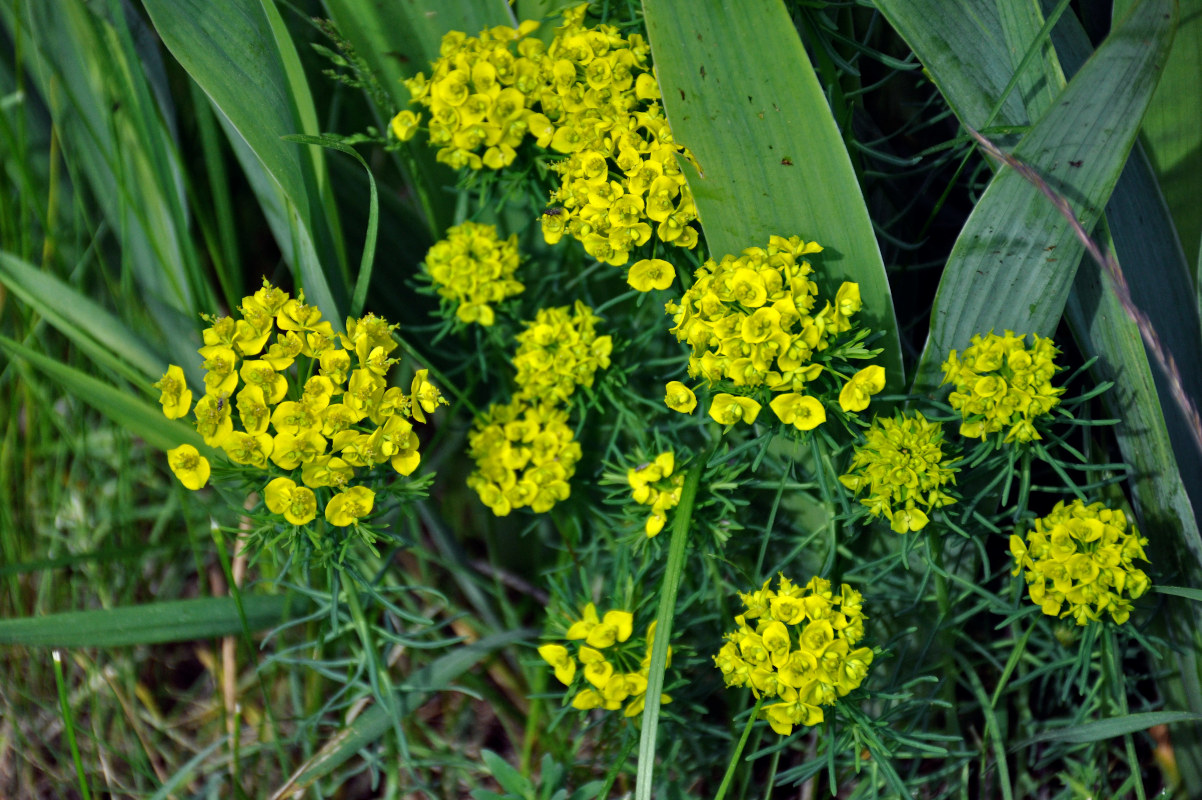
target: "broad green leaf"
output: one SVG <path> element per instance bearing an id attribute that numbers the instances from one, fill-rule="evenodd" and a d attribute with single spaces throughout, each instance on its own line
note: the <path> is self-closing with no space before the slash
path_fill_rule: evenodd
<path id="1" fill-rule="evenodd" d="M 165 419 L 158 405 L 149 402 L 25 346 L 6 337 L 0 336 L 0 350 L 6 351 L 10 356 L 24 359 L 32 366 L 57 382 L 73 395 L 107 416 L 120 426 L 143 439 L 152 447 L 166 450 L 187 442 L 207 452 L 202 439 L 192 427 L 181 421 Z"/>
<path id="2" fill-rule="evenodd" d="M 333 321 L 341 320 L 347 304 L 338 274 L 332 284 L 322 263 L 334 270 L 345 263 L 343 251 L 335 236 L 337 225 L 329 220 L 330 208 L 323 199 L 322 182 L 315 165 L 324 162 L 320 154 L 281 139 L 288 134 L 319 134 L 309 92 L 299 87 L 295 48 L 279 21 L 277 12 L 258 0 L 144 0 L 144 4 L 165 45 L 201 88 L 259 162 L 282 196 L 283 218 L 290 220 L 291 245 L 275 231 L 282 248 L 294 258 L 292 264 L 311 302 Z"/>
<path id="3" fill-rule="evenodd" d="M 390 713 L 378 704 L 373 704 L 334 737 L 316 754 L 302 765 L 272 796 L 272 800 L 279 800 L 297 795 L 356 755 L 359 751 L 376 743 L 393 725 Z M 535 631 L 520 629 L 491 635 L 470 644 L 457 646 L 449 653 L 411 675 L 398 693 L 398 704 L 406 715 L 424 703 L 430 693 L 446 689 L 452 682 L 498 649 L 537 636 Z"/>
<path id="4" fill-rule="evenodd" d="M 799 235 L 825 246 L 820 262 L 830 281 L 851 280 L 859 282 L 865 307 L 860 317 L 873 328 L 885 332 L 883 357 L 891 386 L 900 387 L 904 379 L 896 319 L 887 278 L 873 228 L 848 153 L 812 67 L 784 4 L 777 0 L 747 0 L 733 13 L 721 4 L 668 0 L 644 0 L 645 19 L 665 107 L 675 139 L 691 150 L 700 168 L 696 172 L 683 162 L 710 252 L 716 259 L 751 246 L 764 246 L 771 235 Z"/>
<path id="5" fill-rule="evenodd" d="M 34 647 L 112 647 L 185 641 L 243 634 L 244 627 L 233 597 L 218 597 L 161 602 L 100 610 L 65 612 L 25 618 L 0 620 L 0 644 Z M 290 602 L 295 604 L 296 600 L 285 596 L 243 595 L 242 602 L 248 628 L 253 631 L 274 627 L 285 619 Z"/>
<path id="6" fill-rule="evenodd" d="M 1069 224 L 1030 182 L 1013 170 L 1003 169 L 990 183 L 960 233 L 945 268 L 934 303 L 930 334 L 914 380 L 916 391 L 931 392 L 940 384 L 940 366 L 951 350 L 966 347 L 974 334 L 1003 329 L 1051 335 L 1062 314 L 1083 248 Z M 1172 38 L 1175 20 L 1173 0 L 1146 0 L 1107 39 L 1019 143 L 1013 155 L 1036 169 L 1068 202 L 1084 229 L 1093 229 L 1125 163 Z"/>
<path id="7" fill-rule="evenodd" d="M 419 72 L 430 74 L 430 63 L 438 57 L 441 40 L 445 33 L 456 30 L 472 35 L 496 25 L 514 25 L 515 19 L 505 0 L 467 0 L 451 3 L 440 0 L 416 0 L 412 2 L 379 2 L 375 0 L 324 0 L 324 4 L 337 29 L 372 72 L 391 101 L 391 107 L 379 109 L 384 116 L 379 122 L 386 126 L 392 115 L 409 106 L 410 94 L 401 82 Z M 431 235 L 436 240 L 453 222 L 455 197 L 443 188 L 455 184 L 455 172 L 434 160 L 434 149 L 419 137 L 402 146 L 406 155 L 402 163 L 421 200 Z"/>
<path id="8" fill-rule="evenodd" d="M 1028 117 L 1038 120 L 1054 100 L 1066 81 L 1049 38 L 1038 38 L 1045 22 L 1036 2 L 999 2 L 997 7 L 1003 35 L 1010 57 L 1012 72 L 1016 73 L 1018 81 L 1018 95 L 1023 101 Z M 1028 50 L 1033 47 L 1037 49 L 1028 61 Z M 1023 67 L 1023 61 L 1027 61 L 1027 67 Z"/>
<path id="9" fill-rule="evenodd" d="M 1175 222 L 1183 252 L 1191 256 L 1202 246 L 1202 203 L 1198 202 L 1199 186 L 1202 181 L 1202 106 L 1197 98 L 1202 98 L 1202 0 L 1180 0 L 1180 22 L 1159 84 L 1143 120 L 1141 136 Z M 1116 20 L 1122 17 L 1132 5 L 1132 0 L 1116 0 L 1113 11 Z"/>
<path id="10" fill-rule="evenodd" d="M 1202 714 L 1187 712 L 1160 711 L 1136 713 L 1089 722 L 1052 730 L 1013 745 L 1011 749 L 1016 750 L 1038 742 L 1055 741 L 1077 744 L 1103 741 L 1146 730 L 1157 725 L 1171 725 L 1185 722 L 1196 723 L 1202 720 Z"/>
<path id="11" fill-rule="evenodd" d="M 144 340 L 133 334 L 123 322 L 89 298 L 49 273 L 41 270 L 9 253 L 0 251 L 0 282 L 95 360 L 103 359 L 120 368 L 115 358 L 130 364 L 144 378 L 158 378 L 164 369 L 163 359 L 148 346 Z"/>

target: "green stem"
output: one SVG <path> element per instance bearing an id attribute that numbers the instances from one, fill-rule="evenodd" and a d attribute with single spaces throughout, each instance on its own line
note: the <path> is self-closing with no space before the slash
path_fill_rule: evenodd
<path id="1" fill-rule="evenodd" d="M 1102 641 L 1102 657 L 1103 679 L 1111 694 L 1119 715 L 1125 716 L 1129 713 L 1125 682 L 1122 678 L 1122 670 L 1120 650 L 1116 645 L 1113 628 L 1106 624 Z M 1126 755 L 1129 767 L 1131 771 L 1137 800 L 1147 800 L 1132 735 L 1128 733 L 1123 735 Z"/>
<path id="2" fill-rule="evenodd" d="M 91 797 L 76 739 L 72 713 L 61 661 L 61 653 L 57 649 L 52 652 L 53 664 L 64 728 L 69 747 L 76 772 L 81 795 L 86 800 L 90 800 Z"/>
<path id="3" fill-rule="evenodd" d="M 941 690 L 944 699 L 950 706 L 947 713 L 950 728 L 958 737 L 961 733 L 955 701 L 956 674 L 957 675 L 954 653 L 955 644 L 954 635 L 949 633 L 945 626 L 951 615 L 951 602 L 946 570 L 943 561 L 943 544 L 942 537 L 932 532 L 928 532 L 927 537 L 928 549 L 932 563 L 935 567 L 934 576 L 936 596 L 939 613 L 936 635 L 939 641 L 945 679 Z"/>
<path id="4" fill-rule="evenodd" d="M 662 586 L 646 690 L 639 749 L 635 796 L 636 800 L 650 800 L 655 758 L 655 749 L 661 694 L 677 594 L 682 579 L 686 548 L 693 510 L 701 478 L 711 454 L 706 453 L 687 473 L 679 504 L 676 508 L 665 573 Z"/>
<path id="5" fill-rule="evenodd" d="M 714 800 L 722 800 L 726 793 L 732 780 L 740 758 L 753 727 L 755 720 L 764 701 L 765 697 L 761 695 L 758 699 L 745 725 L 741 736 L 730 759 L 726 772 Z"/>

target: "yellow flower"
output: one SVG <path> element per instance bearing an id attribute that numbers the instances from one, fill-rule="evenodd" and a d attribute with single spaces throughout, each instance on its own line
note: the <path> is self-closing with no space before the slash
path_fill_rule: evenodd
<path id="1" fill-rule="evenodd" d="M 839 395 L 839 402 L 842 409 L 847 412 L 858 412 L 867 408 L 870 402 L 870 397 L 878 393 L 884 388 L 885 380 L 885 373 L 884 368 L 878 365 L 870 365 L 856 373 L 844 386 Z"/>
<path id="2" fill-rule="evenodd" d="M 393 134 L 401 141 L 407 141 L 413 138 L 421 121 L 421 115 L 408 110 L 403 110 L 393 117 L 390 124 L 390 128 Z"/>
<path id="3" fill-rule="evenodd" d="M 210 465 L 207 459 L 199 454 L 198 450 L 193 445 L 184 444 L 167 451 L 168 465 L 176 476 L 185 487 L 191 490 L 199 490 L 206 484 L 210 475 Z"/>
<path id="4" fill-rule="evenodd" d="M 628 274 L 628 284 L 640 292 L 647 292 L 653 289 L 664 290 L 671 286 L 675 278 L 675 270 L 669 262 L 659 259 L 644 259 L 632 264 Z"/>
<path id="5" fill-rule="evenodd" d="M 330 524 L 339 527 L 344 527 L 358 524 L 359 520 L 371 513 L 373 508 L 375 495 L 373 491 L 363 486 L 355 486 L 335 495 L 328 503 L 325 510 L 325 517 Z"/>
<path id="6" fill-rule="evenodd" d="M 666 386 L 665 404 L 671 409 L 683 413 L 690 413 L 696 408 L 697 400 L 693 391 L 679 381 L 671 381 Z"/>
<path id="7" fill-rule="evenodd" d="M 289 478 L 281 477 L 269 482 L 264 489 L 264 501 L 270 511 L 276 514 L 282 514 L 289 523 L 298 526 L 303 526 L 315 519 L 317 511 L 316 497 L 313 491 L 305 486 L 299 486 Z"/>
<path id="8" fill-rule="evenodd" d="M 447 405 L 448 401 L 443 397 L 437 387 L 427 380 L 428 369 L 417 370 L 411 384 L 411 411 L 413 418 L 420 422 L 426 421 L 423 411 L 427 413 L 433 413 L 440 404 Z"/>
<path id="9" fill-rule="evenodd" d="M 538 653 L 549 665 L 553 667 L 556 678 L 565 685 L 570 685 L 575 674 L 577 666 L 575 659 L 571 656 L 566 647 L 556 644 L 546 644 L 538 647 Z"/>
<path id="10" fill-rule="evenodd" d="M 789 393 L 776 396 L 769 405 L 783 423 L 793 425 L 798 429 L 804 431 L 812 430 L 826 421 L 826 414 L 825 409 L 820 401 L 813 397 L 794 393 Z"/>
<path id="11" fill-rule="evenodd" d="M 161 392 L 160 402 L 162 406 L 164 415 L 169 419 L 178 419 L 184 417 L 190 409 L 193 395 L 191 391 L 187 386 L 185 377 L 181 367 L 170 364 L 167 373 L 157 382 L 152 386 Z"/>
<path id="12" fill-rule="evenodd" d="M 761 408 L 761 404 L 750 398 L 731 395 L 724 393 L 720 393 L 714 396 L 709 413 L 714 420 L 724 425 L 732 425 L 740 421 L 750 424 L 754 422 Z"/>

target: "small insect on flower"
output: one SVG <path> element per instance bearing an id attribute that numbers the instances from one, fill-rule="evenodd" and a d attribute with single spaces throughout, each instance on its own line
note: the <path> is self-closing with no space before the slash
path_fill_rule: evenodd
<path id="1" fill-rule="evenodd" d="M 544 214 L 545 216 L 556 217 L 561 216 L 564 212 L 563 208 L 555 207 L 545 209 Z"/>

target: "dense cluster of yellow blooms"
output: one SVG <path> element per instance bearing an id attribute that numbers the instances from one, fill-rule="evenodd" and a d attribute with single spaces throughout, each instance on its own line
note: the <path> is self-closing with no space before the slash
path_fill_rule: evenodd
<path id="1" fill-rule="evenodd" d="M 695 206 L 676 159 L 683 151 L 674 141 L 659 102 L 659 89 L 647 62 L 649 47 L 641 34 L 624 35 L 610 25 L 585 26 L 587 3 L 563 11 L 563 23 L 548 46 L 532 36 L 539 23 L 526 20 L 516 29 L 498 26 L 473 37 L 457 31 L 446 34 L 429 78 L 420 73 L 406 82 L 413 101 L 428 109 L 430 143 L 438 148 L 436 159 L 454 168 L 499 169 L 513 163 L 517 148 L 528 135 L 540 147 L 567 156 L 553 167 L 561 180 L 541 221 L 545 238 L 552 245 L 565 234 L 580 241 L 592 257 L 616 266 L 626 264 L 632 249 L 646 243 L 653 233 L 663 242 L 690 248 L 698 242 Z M 391 130 L 403 141 L 413 136 L 422 118 L 408 109 L 394 117 Z"/>
<path id="2" fill-rule="evenodd" d="M 824 720 L 823 706 L 830 706 L 861 684 L 873 659 L 873 651 L 867 647 L 853 648 L 864 637 L 864 618 L 861 594 L 844 583 L 836 596 L 829 581 L 815 576 L 803 588 L 781 575 L 776 592 L 765 582 L 759 591 L 740 595 L 746 611 L 735 617 L 737 629 L 725 635 L 726 642 L 714 659 L 728 687 L 749 687 L 756 697 L 775 698 L 779 701 L 762 707 L 759 715 L 780 735 L 790 735 L 794 725 L 812 726 Z"/>
<path id="3" fill-rule="evenodd" d="M 505 240 L 498 238 L 496 226 L 468 221 L 448 229 L 446 237 L 431 247 L 425 258 L 425 267 L 440 296 L 454 303 L 457 318 L 464 323 L 476 322 L 484 326 L 494 325 L 495 317 L 492 305 L 522 292 L 525 286 L 513 277 L 520 261 L 516 233 Z"/>
<path id="4" fill-rule="evenodd" d="M 772 236 L 766 248 L 746 248 L 739 256 L 725 255 L 719 263 L 709 259 L 695 273 L 696 281 L 679 301 L 665 305 L 677 325 L 670 331 L 691 349 L 687 373 L 712 385 L 723 383 L 743 392 L 765 387 L 777 395 L 770 405 L 781 420 L 802 430 L 812 429 L 827 419 L 822 401 L 806 394 L 806 386 L 823 372 L 823 364 L 811 360 L 814 353 L 826 349 L 832 336 L 852 329 L 851 318 L 862 306 L 858 284 L 844 281 L 832 302 L 814 314 L 819 287 L 812 279 L 813 269 L 804 256 L 822 251 L 821 245 L 795 237 Z M 844 409 L 859 411 L 868 406 L 868 398 L 884 388 L 884 368 L 872 365 L 854 376 L 839 398 Z M 722 393 L 715 395 L 709 414 L 720 423 L 753 422 L 762 405 L 751 397 Z M 688 398 L 677 392 L 680 404 L 688 406 Z"/>
<path id="5" fill-rule="evenodd" d="M 955 499 L 940 488 L 954 484 L 956 474 L 944 460 L 942 427 L 940 423 L 929 421 L 918 411 L 914 415 L 892 418 L 876 418 L 865 434 L 866 441 L 856 448 L 848 472 L 839 479 L 850 490 L 858 494 L 867 493 L 860 501 L 874 517 L 886 517 L 896 533 L 920 530 L 929 523 L 927 511 L 954 503 Z"/>
<path id="6" fill-rule="evenodd" d="M 959 354 L 954 349 L 942 366 L 945 377 L 943 382 L 955 385 L 948 402 L 964 417 L 959 432 L 965 437 L 982 439 L 1005 430 L 1005 441 L 1022 443 L 1042 438 L 1034 425 L 1037 418 L 1049 414 L 1057 404 L 1064 389 L 1051 386 L 1051 380 L 1059 369 L 1053 361 L 1058 352 L 1051 340 L 1034 334 L 1032 348 L 1025 347 L 1025 337 L 1006 330 L 1004 337 L 991 333 L 984 336 L 974 335 L 971 346 Z"/>
<path id="7" fill-rule="evenodd" d="M 528 506 L 538 513 L 549 511 L 555 503 L 569 496 L 569 484 L 581 455 L 581 448 L 568 424 L 568 412 L 552 403 L 532 404 L 518 398 L 505 405 L 493 405 L 477 419 L 469 438 L 469 453 L 476 463 L 476 469 L 467 480 L 468 486 L 475 490 L 484 504 L 498 516 L 506 516 L 514 509 Z"/>
<path id="8" fill-rule="evenodd" d="M 1060 501 L 1047 516 L 1037 519 L 1025 537 L 1011 535 L 1010 548 L 1016 563 L 1012 574 L 1023 572 L 1031 600 L 1050 616 L 1072 616 L 1081 627 L 1109 613 L 1115 623 L 1122 624 L 1129 618 L 1132 608 L 1131 600 L 1141 597 L 1150 587 L 1149 577 L 1132 563 L 1136 559 L 1147 561 L 1143 548 L 1148 543 L 1127 520 L 1123 510 L 1107 508 L 1103 503 L 1086 504 L 1078 499 L 1069 504 Z"/>
<path id="9" fill-rule="evenodd" d="M 649 624 L 644 641 L 632 640 L 633 616 L 628 611 L 609 610 L 600 618 L 595 606 L 591 601 L 584 607 L 581 618 L 573 622 L 564 635 L 568 646 L 556 643 L 544 644 L 538 648 L 539 654 L 554 670 L 557 679 L 566 686 L 571 686 L 580 666 L 586 685 L 573 697 L 572 706 L 582 710 L 598 708 L 617 710 L 625 703 L 624 716 L 631 717 L 641 713 L 644 706 L 651 652 L 654 641 L 656 622 Z M 672 698 L 662 693 L 661 703 L 667 704 Z M 671 660 L 671 647 L 668 648 L 668 665 Z"/>
<path id="10" fill-rule="evenodd" d="M 534 321 L 525 323 L 525 330 L 516 337 L 518 348 L 512 363 L 517 371 L 518 398 L 543 402 L 561 402 L 567 400 L 578 386 L 592 387 L 596 370 L 608 368 L 612 351 L 611 336 L 597 336 L 596 323 L 601 320 L 580 300 L 572 308 L 560 307 L 540 309 Z"/>
<path id="11" fill-rule="evenodd" d="M 652 507 L 644 526 L 645 534 L 650 538 L 661 532 L 667 521 L 667 512 L 676 507 L 680 501 L 685 477 L 684 473 L 675 472 L 675 457 L 672 450 L 658 454 L 652 461 L 631 468 L 627 473 L 627 480 L 631 487 L 633 498 L 638 504 Z"/>
<path id="12" fill-rule="evenodd" d="M 303 292 L 295 299 L 264 281 L 263 287 L 239 306 L 240 318 L 211 318 L 199 354 L 203 357 L 205 394 L 194 406 L 195 426 L 208 446 L 222 449 L 231 462 L 277 476 L 263 487 L 267 508 L 297 527 L 312 522 L 324 501 L 325 519 L 336 527 L 355 524 L 373 510 L 374 494 L 368 487 L 354 484 L 356 473 L 387 464 L 398 474 L 410 475 L 420 463 L 419 443 L 411 421 L 423 422 L 445 400 L 427 378 L 427 370 L 417 370 L 408 394 L 387 382 L 387 372 L 397 360 L 388 356 L 397 346 L 391 335 L 395 326 L 371 314 L 347 321 L 347 333 L 337 333 L 315 307 L 304 304 Z M 192 445 L 183 445 L 168 452 L 168 463 L 185 486 L 196 491 L 210 478 L 210 462 Z M 164 414 L 173 420 L 187 415 L 192 398 L 180 367 L 173 364 L 157 384 Z"/>

